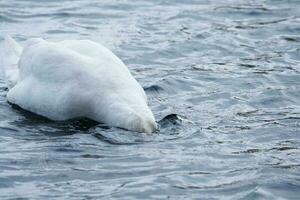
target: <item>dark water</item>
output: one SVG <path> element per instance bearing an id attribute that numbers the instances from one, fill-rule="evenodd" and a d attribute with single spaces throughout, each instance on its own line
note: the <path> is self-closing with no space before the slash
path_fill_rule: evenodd
<path id="1" fill-rule="evenodd" d="M 0 86 L 0 199 L 274 199 L 299 199 L 300 193 L 300 47 L 300 1 L 276 0 L 237 0 L 215 1 L 179 0 L 135 1 L 124 0 L 114 1 L 66 1 L 52 0 L 46 1 L 0 0 L 0 33 L 2 42 L 4 34 L 8 33 L 21 42 L 31 37 L 42 37 L 47 39 L 86 38 L 100 42 L 115 52 L 127 65 L 146 91 L 153 111 L 161 127 L 159 133 L 151 135 L 139 134 L 113 128 L 98 126 L 89 121 L 52 122 L 11 106 L 5 101 L 6 89 L 2 79 Z"/>

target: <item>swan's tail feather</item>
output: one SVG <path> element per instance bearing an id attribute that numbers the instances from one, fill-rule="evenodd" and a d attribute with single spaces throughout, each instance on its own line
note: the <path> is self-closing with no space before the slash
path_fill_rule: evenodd
<path id="1" fill-rule="evenodd" d="M 1 68 L 3 76 L 6 80 L 9 88 L 13 87 L 17 82 L 19 74 L 18 66 L 18 62 L 22 53 L 22 47 L 12 38 L 8 35 L 4 38 L 4 43 L 2 59 L 2 64 Z"/>

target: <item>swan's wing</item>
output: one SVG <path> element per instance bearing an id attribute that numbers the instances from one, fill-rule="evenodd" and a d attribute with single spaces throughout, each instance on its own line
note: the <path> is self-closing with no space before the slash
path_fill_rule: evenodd
<path id="1" fill-rule="evenodd" d="M 8 101 L 19 106 L 24 109 L 43 116 L 53 120 L 65 120 L 74 118 L 84 116 L 87 109 L 85 106 L 84 99 L 80 94 L 75 94 L 74 88 L 69 85 L 64 86 L 59 84 L 44 82 L 34 78 L 27 78 L 20 82 L 8 92 L 7 97 Z"/>
<path id="2" fill-rule="evenodd" d="M 66 48 L 61 45 L 47 42 L 45 41 L 36 41 L 30 45 L 25 46 L 19 62 L 19 71 L 20 77 L 18 82 L 14 87 L 10 89 L 7 95 L 8 102 L 19 105 L 22 108 L 49 118 L 55 120 L 64 120 L 85 115 L 84 111 L 88 109 L 84 107 L 84 103 L 85 98 L 82 97 L 82 89 L 87 81 L 85 77 L 88 76 L 85 69 L 90 64 L 88 60 L 77 53 Z"/>
<path id="3" fill-rule="evenodd" d="M 128 69 L 122 61 L 111 51 L 105 47 L 98 43 L 88 40 L 65 40 L 58 43 L 61 44 L 66 47 L 80 54 L 97 60 L 104 65 L 115 66 L 121 67 L 121 69 L 123 69 L 128 73 L 130 73 Z"/>
<path id="4" fill-rule="evenodd" d="M 20 81 L 27 78 L 31 76 L 44 82 L 49 82 L 62 83 L 77 77 L 84 71 L 85 66 L 89 67 L 89 63 L 94 62 L 78 53 L 67 48 L 60 44 L 49 42 L 42 40 L 41 42 L 37 41 L 33 45 L 29 45 L 24 48 L 22 55 L 19 62 L 20 77 Z"/>
<path id="5" fill-rule="evenodd" d="M 118 87 L 122 88 L 122 85 L 129 88 L 128 84 L 134 84 L 132 87 L 137 89 L 141 94 L 147 102 L 147 98 L 145 93 L 141 86 L 140 86 L 132 76 L 129 70 L 125 64 L 112 52 L 108 49 L 100 44 L 89 40 L 65 40 L 58 43 L 67 48 L 80 54 L 93 59 L 97 64 L 92 66 L 98 69 L 102 68 L 101 70 L 105 71 L 105 76 L 111 77 L 110 79 L 114 78 L 114 79 L 119 81 L 113 81 L 114 83 L 118 82 L 119 86 Z M 129 82 L 128 79 L 132 79 Z"/>

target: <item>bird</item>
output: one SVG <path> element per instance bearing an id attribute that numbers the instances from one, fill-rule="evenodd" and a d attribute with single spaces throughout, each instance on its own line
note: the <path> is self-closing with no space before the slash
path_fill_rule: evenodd
<path id="1" fill-rule="evenodd" d="M 59 121 L 84 117 L 114 127 L 122 128 L 131 131 L 149 133 L 155 132 L 158 128 L 155 118 L 147 102 L 147 97 L 144 90 L 132 75 L 126 65 L 111 51 L 97 42 L 85 39 L 77 40 L 71 39 L 59 41 L 50 41 L 39 38 L 32 38 L 27 40 L 22 46 L 11 37 L 6 35 L 4 41 L 2 70 L 8 86 L 7 101 L 24 109 L 52 120 Z"/>

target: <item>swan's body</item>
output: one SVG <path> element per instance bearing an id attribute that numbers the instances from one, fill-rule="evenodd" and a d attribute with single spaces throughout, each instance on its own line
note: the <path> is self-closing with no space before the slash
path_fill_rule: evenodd
<path id="1" fill-rule="evenodd" d="M 24 48 L 20 47 L 12 38 L 7 37 L 5 42 L 6 44 L 6 55 L 3 56 L 9 60 L 3 64 L 6 76 L 10 83 L 10 88 L 7 97 L 8 101 L 21 107 L 22 108 L 54 120 L 65 120 L 80 117 L 86 117 L 110 125 L 140 132 L 153 132 L 157 127 L 153 114 L 147 105 L 147 101 L 145 93 L 142 88 L 132 76 L 127 68 L 120 59 L 116 57 L 113 53 L 104 47 L 94 42 L 86 40 L 67 40 L 60 42 L 49 42 L 42 39 L 33 39 L 29 40 Z"/>

